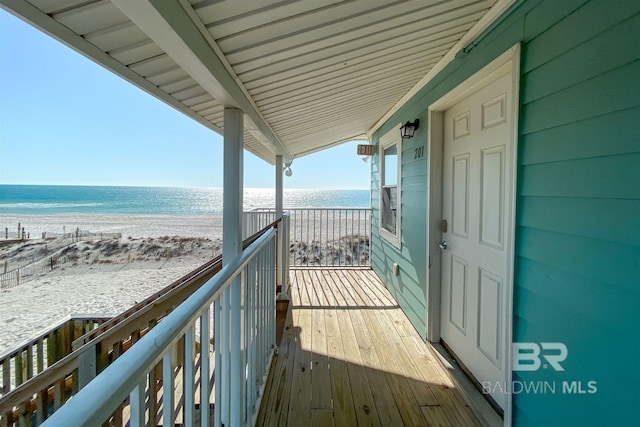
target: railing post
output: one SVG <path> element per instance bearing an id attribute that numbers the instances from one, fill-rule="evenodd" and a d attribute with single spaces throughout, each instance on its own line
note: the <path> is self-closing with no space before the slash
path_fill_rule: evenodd
<path id="1" fill-rule="evenodd" d="M 278 256 L 276 258 L 276 274 L 277 280 L 275 285 L 279 292 L 279 299 L 286 299 L 286 284 L 284 278 L 284 258 L 280 255 L 284 252 L 282 250 L 284 247 L 284 225 L 282 221 L 278 226 L 277 243 Z M 275 160 L 275 183 L 276 187 L 275 208 L 275 220 L 283 218 L 283 159 L 282 155 L 276 155 Z"/>
<path id="2" fill-rule="evenodd" d="M 276 299 L 283 300 L 288 300 L 289 262 L 289 253 L 288 253 L 290 244 L 289 240 L 290 230 L 290 214 L 287 213 L 282 216 L 282 220 L 278 229 L 278 236 L 276 254 L 276 261 L 279 267 L 276 272 L 277 283 L 280 288 L 280 292 Z"/>

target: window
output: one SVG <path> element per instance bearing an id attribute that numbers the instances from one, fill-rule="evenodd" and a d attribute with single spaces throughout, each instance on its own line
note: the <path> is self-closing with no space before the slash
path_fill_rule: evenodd
<path id="1" fill-rule="evenodd" d="M 401 215 L 400 211 L 401 203 L 400 175 L 401 155 L 401 140 L 395 127 L 390 133 L 380 138 L 381 171 L 380 176 L 380 234 L 387 240 L 394 244 L 395 246 L 400 247 L 400 221 Z"/>

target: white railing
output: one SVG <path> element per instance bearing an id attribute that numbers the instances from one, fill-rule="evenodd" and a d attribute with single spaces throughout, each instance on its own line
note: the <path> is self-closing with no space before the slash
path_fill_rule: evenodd
<path id="1" fill-rule="evenodd" d="M 275 295 L 277 242 L 277 231 L 273 227 L 250 245 L 239 257 L 224 268 L 180 305 L 57 411 L 45 422 L 44 426 L 96 426 L 105 423 L 135 426 L 157 425 L 172 426 L 176 424 L 205 426 L 216 425 L 236 426 L 253 424 L 275 348 Z M 176 384 L 181 384 L 178 400 L 173 397 Z M 155 404 L 161 394 L 161 405 Z"/>
<path id="2" fill-rule="evenodd" d="M 289 208 L 290 222 L 290 233 L 288 245 L 290 257 L 291 266 L 370 266 L 371 208 Z M 273 221 L 275 217 L 274 209 L 255 209 L 244 213 L 244 229 L 246 235 L 250 235 Z"/>
<path id="3" fill-rule="evenodd" d="M 277 249 L 278 253 L 277 276 L 277 287 L 280 293 L 279 298 L 286 299 L 286 297 L 289 282 L 290 262 L 289 250 L 290 244 L 290 213 L 285 211 L 282 216 L 281 221 L 278 225 L 278 236 Z M 245 239 L 273 224 L 276 220 L 276 216 L 275 209 L 256 209 L 243 212 L 243 229 L 242 238 Z"/>

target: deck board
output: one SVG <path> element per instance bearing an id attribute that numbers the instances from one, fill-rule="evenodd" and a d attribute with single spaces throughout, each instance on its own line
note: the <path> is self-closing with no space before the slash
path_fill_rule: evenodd
<path id="1" fill-rule="evenodd" d="M 458 391 L 448 373 L 428 344 L 424 343 L 394 299 L 370 269 L 310 269 L 292 269 L 292 291 L 290 308 L 280 349 L 274 368 L 274 380 L 269 388 L 265 391 L 263 417 L 258 420 L 258 425 L 332 425 L 339 426 L 372 425 L 426 425 L 477 426 L 481 425 Z"/>

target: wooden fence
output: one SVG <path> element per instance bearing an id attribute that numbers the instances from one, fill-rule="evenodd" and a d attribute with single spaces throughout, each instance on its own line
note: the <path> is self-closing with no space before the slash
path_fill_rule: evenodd
<path id="1" fill-rule="evenodd" d="M 96 238 L 101 240 L 108 239 L 122 238 L 122 233 L 96 233 L 80 230 L 79 229 L 74 232 L 62 235 L 62 239 L 71 239 L 72 243 L 65 245 L 50 256 L 27 264 L 0 274 L 0 290 L 8 289 L 34 279 L 41 275 L 58 268 L 63 268 L 74 261 L 61 254 L 68 246 L 81 240 L 87 240 Z"/>
<path id="2" fill-rule="evenodd" d="M 59 256 L 55 255 L 7 272 L 0 275 L 0 290 L 5 290 L 14 287 L 31 280 L 35 279 L 41 275 L 58 268 L 66 267 L 68 263 L 72 262 L 70 259 L 64 256 Z"/>
<path id="3" fill-rule="evenodd" d="M 89 332 L 111 318 L 113 316 L 75 315 L 66 318 L 58 324 L 28 340 L 22 344 L 0 356 L 0 398 L 4 395 L 45 370 L 72 352 L 72 345 L 73 341 Z"/>

